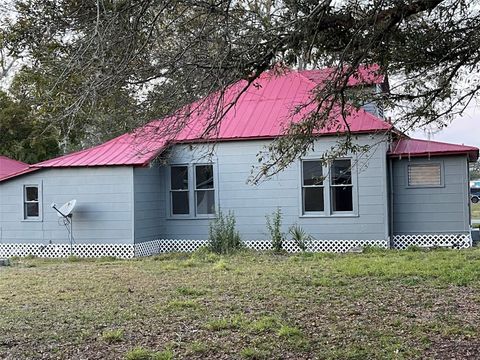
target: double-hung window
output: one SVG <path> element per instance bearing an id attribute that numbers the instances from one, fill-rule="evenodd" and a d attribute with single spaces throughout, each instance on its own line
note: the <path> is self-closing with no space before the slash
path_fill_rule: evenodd
<path id="1" fill-rule="evenodd" d="M 302 160 L 302 215 L 318 215 L 322 216 L 337 215 L 350 215 L 354 213 L 354 183 L 352 177 L 352 163 L 350 159 L 338 159 L 332 161 L 329 166 L 323 165 L 322 161 L 318 160 Z"/>
<path id="2" fill-rule="evenodd" d="M 25 220 L 36 220 L 40 219 L 40 193 L 38 185 L 25 185 L 23 193 L 23 206 L 24 212 L 23 210 Z"/>
<path id="3" fill-rule="evenodd" d="M 302 186 L 303 208 L 303 213 L 308 213 L 323 212 L 325 208 L 324 199 L 324 180 L 322 162 L 317 160 L 306 160 L 302 162 Z"/>
<path id="4" fill-rule="evenodd" d="M 187 215 L 190 213 L 189 196 L 189 181 L 188 166 L 171 166 L 170 171 L 170 187 L 171 209 L 171 215 Z"/>
<path id="5" fill-rule="evenodd" d="M 170 168 L 170 210 L 171 216 L 193 216 L 202 217 L 215 214 L 215 193 L 214 168 L 212 164 L 196 164 L 194 165 L 172 165 Z"/>
<path id="6" fill-rule="evenodd" d="M 351 160 L 347 159 L 342 159 L 340 160 L 334 160 L 332 163 L 330 172 L 331 178 L 330 187 L 332 212 L 349 212 L 353 211 L 353 189 L 351 165 Z"/>

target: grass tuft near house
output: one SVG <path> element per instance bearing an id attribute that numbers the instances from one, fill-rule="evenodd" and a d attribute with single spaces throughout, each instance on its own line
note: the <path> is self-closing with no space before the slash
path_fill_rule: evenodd
<path id="1" fill-rule="evenodd" d="M 167 254 L 140 260 L 123 261 L 107 259 L 71 261 L 67 260 L 14 259 L 10 267 L 0 268 L 0 359 L 63 358 L 123 359 L 173 359 L 217 358 L 260 359 L 266 358 L 319 359 L 375 359 L 480 358 L 480 294 L 480 249 L 463 250 L 399 251 L 377 250 L 362 254 L 306 254 L 296 255 L 240 253 L 233 255 L 215 257 L 215 263 L 206 255 Z M 219 271 L 215 264 L 218 260 L 228 264 L 229 271 Z"/>

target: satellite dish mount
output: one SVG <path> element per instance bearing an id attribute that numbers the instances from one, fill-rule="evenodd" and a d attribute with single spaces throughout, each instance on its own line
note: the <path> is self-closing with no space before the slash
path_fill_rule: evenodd
<path id="1" fill-rule="evenodd" d="M 57 212 L 59 217 L 63 218 L 65 227 L 66 227 L 69 234 L 70 252 L 70 256 L 74 255 L 73 254 L 73 210 L 76 204 L 76 200 L 74 199 L 69 201 L 59 208 L 57 208 L 57 204 L 53 203 L 52 202 L 51 207 Z"/>

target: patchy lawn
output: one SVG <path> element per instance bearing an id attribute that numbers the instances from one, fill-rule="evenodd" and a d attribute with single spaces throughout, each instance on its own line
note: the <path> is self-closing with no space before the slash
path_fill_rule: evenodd
<path id="1" fill-rule="evenodd" d="M 472 217 L 473 219 L 477 219 L 480 220 L 480 202 L 475 204 L 471 203 L 471 207 Z"/>
<path id="2" fill-rule="evenodd" d="M 325 254 L 288 256 L 246 253 L 225 257 L 202 253 L 191 255 L 166 255 L 133 261 L 95 260 L 56 260 L 22 259 L 14 261 L 12 266 L 0 269 L 0 359 L 72 359 L 193 359 L 197 358 L 240 359 L 280 358 L 287 359 L 403 359 L 426 358 L 472 359 L 480 357 L 480 249 L 461 251 L 372 251 L 368 253 L 339 255 Z"/>

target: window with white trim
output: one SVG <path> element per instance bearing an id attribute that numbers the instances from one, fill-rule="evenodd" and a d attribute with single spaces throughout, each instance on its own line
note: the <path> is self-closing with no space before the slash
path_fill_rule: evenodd
<path id="1" fill-rule="evenodd" d="M 207 217 L 215 214 L 216 204 L 216 193 L 214 175 L 214 166 L 211 164 L 193 164 L 189 165 L 170 165 L 170 215 L 174 217 L 178 216 L 181 217 Z"/>
<path id="2" fill-rule="evenodd" d="M 171 215 L 186 215 L 190 214 L 189 195 L 189 185 L 188 166 L 170 166 L 170 189 L 171 211 Z"/>
<path id="3" fill-rule="evenodd" d="M 309 213 L 322 212 L 325 210 L 324 195 L 324 182 L 322 162 L 317 160 L 304 160 L 302 163 L 302 181 L 303 213 Z"/>
<path id="4" fill-rule="evenodd" d="M 331 198 L 332 212 L 353 212 L 353 189 L 351 165 L 351 159 L 341 159 L 332 161 L 330 173 L 331 177 L 330 189 L 331 193 Z"/>
<path id="5" fill-rule="evenodd" d="M 437 163 L 433 164 L 408 164 L 407 170 L 408 176 L 408 186 L 415 187 L 415 186 L 426 187 L 437 187 L 442 185 L 441 170 L 441 164 Z"/>
<path id="6" fill-rule="evenodd" d="M 40 219 L 40 193 L 38 185 L 25 185 L 23 191 L 23 211 L 25 220 L 36 220 Z"/>
<path id="7" fill-rule="evenodd" d="M 334 215 L 351 215 L 356 212 L 354 198 L 355 190 L 352 172 L 352 159 L 341 159 L 333 160 L 329 166 L 324 166 L 321 160 L 308 160 L 301 161 L 302 167 L 301 179 L 302 183 L 302 215 L 317 215 L 321 216 Z"/>
<path id="8" fill-rule="evenodd" d="M 195 165 L 195 193 L 196 215 L 207 215 L 215 213 L 215 195 L 214 182 L 213 165 Z"/>

